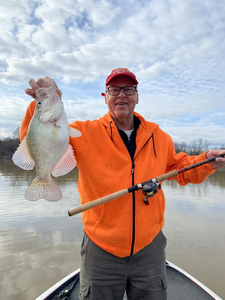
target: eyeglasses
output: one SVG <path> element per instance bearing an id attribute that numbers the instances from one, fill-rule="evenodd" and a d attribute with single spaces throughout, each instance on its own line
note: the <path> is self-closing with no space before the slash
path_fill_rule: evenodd
<path id="1" fill-rule="evenodd" d="M 125 94 L 125 95 L 129 96 L 134 95 L 135 92 L 137 92 L 137 87 L 133 86 L 117 87 L 119 86 L 109 86 L 106 88 L 106 92 L 110 92 L 108 93 L 112 96 L 116 96 L 119 95 L 119 94 L 122 88 L 123 90 Z"/>

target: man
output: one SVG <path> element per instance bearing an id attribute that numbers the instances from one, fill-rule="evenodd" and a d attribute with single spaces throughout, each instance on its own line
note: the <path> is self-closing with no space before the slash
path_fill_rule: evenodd
<path id="1" fill-rule="evenodd" d="M 166 239 L 162 232 L 164 220 L 165 201 L 163 191 L 159 190 L 157 194 L 149 200 L 149 205 L 144 204 L 142 191 L 137 191 L 105 204 L 91 209 L 83 213 L 82 218 L 85 232 L 81 248 L 81 275 L 80 300 L 84 299 L 101 300 L 122 300 L 125 290 L 129 300 L 165 300 L 167 284 L 166 279 L 165 253 Z M 79 130 L 83 135 L 79 138 L 71 138 L 70 142 L 74 149 L 79 171 L 79 178 L 78 187 L 82 204 L 150 179 L 167 172 L 216 156 L 225 152 L 216 150 L 206 152 L 196 157 L 190 157 L 184 153 L 175 154 L 173 143 L 169 135 L 162 131 L 157 124 L 147 121 L 134 111 L 139 100 L 137 87 L 138 83 L 135 75 L 125 68 L 120 68 L 112 71 L 106 80 L 104 98 L 110 112 L 98 120 L 90 121 L 77 121 L 69 125 Z M 225 165 L 225 158 L 218 158 L 215 162 L 184 173 L 175 178 L 181 186 L 190 183 L 200 183 L 218 168 Z M 36 81 L 30 80 L 31 89 L 25 89 L 26 93 L 34 97 L 35 89 L 55 84 L 51 78 L 47 78 Z M 34 112 L 35 102 L 33 101 L 28 108 L 21 127 L 21 139 L 25 136 L 29 122 Z"/>

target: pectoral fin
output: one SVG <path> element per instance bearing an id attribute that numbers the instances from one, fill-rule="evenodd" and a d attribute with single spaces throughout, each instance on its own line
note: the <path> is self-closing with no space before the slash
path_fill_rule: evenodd
<path id="1" fill-rule="evenodd" d="M 14 154 L 13 153 L 12 159 L 15 165 L 16 165 L 25 170 L 30 170 L 34 168 L 35 164 L 34 160 L 31 158 L 27 144 L 26 139 L 26 137 L 25 137 Z"/>
<path id="2" fill-rule="evenodd" d="M 52 175 L 55 177 L 63 176 L 64 175 L 68 173 L 73 169 L 76 167 L 76 158 L 75 160 L 73 149 L 71 145 L 68 145 L 68 147 L 66 151 L 58 163 L 53 167 L 52 171 Z"/>
<path id="3" fill-rule="evenodd" d="M 69 127 L 69 135 L 73 138 L 79 137 L 82 136 L 81 132 L 74 128 Z"/>

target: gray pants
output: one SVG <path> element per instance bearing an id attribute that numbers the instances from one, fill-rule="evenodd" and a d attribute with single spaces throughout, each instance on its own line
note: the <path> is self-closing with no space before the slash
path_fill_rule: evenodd
<path id="1" fill-rule="evenodd" d="M 121 258 L 113 255 L 105 251 L 99 247 L 88 238 L 85 233 L 84 236 L 81 248 L 81 261 L 80 284 L 80 300 L 123 300 L 125 290 L 129 300 L 166 300 L 167 298 L 166 287 L 167 289 L 166 276 L 165 251 L 166 243 L 166 239 L 161 231 L 155 238 L 153 242 L 137 253 L 129 257 Z"/>

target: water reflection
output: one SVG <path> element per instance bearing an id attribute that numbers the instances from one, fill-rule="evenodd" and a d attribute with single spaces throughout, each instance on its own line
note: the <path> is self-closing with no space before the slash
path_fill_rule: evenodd
<path id="1" fill-rule="evenodd" d="M 169 182 L 169 181 L 163 183 L 163 188 L 166 198 L 167 209 L 172 210 L 176 210 L 175 209 L 181 213 L 201 214 L 210 215 L 213 217 L 223 217 L 225 213 L 225 170 L 218 170 L 212 175 L 207 178 L 203 183 L 199 184 L 189 184 L 185 186 L 179 186 L 175 180 Z"/>
<path id="2" fill-rule="evenodd" d="M 10 161 L 2 161 L 0 167 L 0 220 L 1 224 L 0 235 L 0 299 L 16 300 L 29 300 L 34 299 L 57 281 L 80 266 L 79 250 L 83 232 L 83 228 L 80 215 L 72 219 L 68 217 L 67 210 L 71 207 L 79 205 L 79 196 L 77 192 L 77 182 L 78 174 L 76 170 L 65 176 L 56 180 L 62 191 L 63 199 L 56 203 L 51 203 L 43 200 L 33 203 L 25 200 L 24 194 L 28 186 L 35 175 L 35 171 L 25 171 L 17 167 Z"/>
<path id="3" fill-rule="evenodd" d="M 69 242 L 68 244 L 62 243 L 58 244 L 58 242 L 53 246 L 47 240 L 47 243 L 43 242 L 42 236 L 41 236 L 34 232 L 28 233 L 29 232 L 24 233 L 17 230 L 13 231 L 4 231 L 1 235 L 0 245 L 4 245 L 3 253 L 1 253 L 0 267 L 1 271 L 0 292 L 0 299 L 15 299 L 20 300 L 25 299 L 29 300 L 34 299 L 43 291 L 45 290 L 70 272 L 79 267 L 80 264 L 78 259 L 74 259 L 75 257 L 79 257 L 79 245 Z M 11 241 L 7 238 L 10 235 Z"/>
<path id="4" fill-rule="evenodd" d="M 10 177 L 10 181 L 9 185 L 14 187 L 18 186 L 29 185 L 35 176 L 36 172 L 35 173 L 35 169 L 27 171 L 20 168 L 13 164 L 11 160 L 1 160 L 0 175 L 5 177 L 5 180 L 8 180 Z M 78 171 L 76 167 L 74 170 L 67 174 L 62 177 L 58 177 L 53 179 L 62 186 L 66 186 L 69 182 L 73 182 L 73 183 L 78 181 Z"/>
<path id="5" fill-rule="evenodd" d="M 30 300 L 34 299 L 49 287 L 75 269 L 79 267 L 80 263 L 79 251 L 83 232 L 83 228 L 80 215 L 69 218 L 67 214 L 68 209 L 78 206 L 80 201 L 77 187 L 78 173 L 76 169 L 63 177 L 55 178 L 62 192 L 63 198 L 59 202 L 53 203 L 43 200 L 32 203 L 24 199 L 24 194 L 28 186 L 35 175 L 35 171 L 25 171 L 17 167 L 10 160 L 0 162 L 0 220 L 1 224 L 0 233 L 0 299 L 16 300 Z M 194 185 L 180 186 L 174 181 L 163 183 L 163 188 L 166 198 L 165 226 L 164 231 L 168 239 L 167 258 L 189 272 L 212 289 L 223 298 L 225 294 L 223 286 L 225 275 L 224 264 L 225 242 L 225 170 L 216 172 L 200 185 Z"/>

